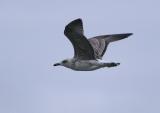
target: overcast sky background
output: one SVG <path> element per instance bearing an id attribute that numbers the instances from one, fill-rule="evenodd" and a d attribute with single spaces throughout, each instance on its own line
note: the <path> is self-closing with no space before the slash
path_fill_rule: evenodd
<path id="1" fill-rule="evenodd" d="M 71 0 L 0 0 L 0 113 L 160 113 L 159 104 L 160 106 L 160 64 L 159 60 L 160 56 L 159 52 L 160 46 L 160 0 L 78 0 L 80 1 Z M 120 66 L 113 68 L 105 68 L 89 72 L 78 72 L 62 67 L 53 67 L 52 64 L 62 60 L 73 56 L 73 49 L 71 44 L 64 35 L 63 32 L 65 25 L 76 18 L 82 18 L 83 20 L 85 35 L 89 38 L 93 36 L 99 35 L 119 33 L 126 33 L 131 32 L 135 34 L 127 39 L 110 44 L 106 53 L 103 59 L 109 62 L 121 62 Z"/>

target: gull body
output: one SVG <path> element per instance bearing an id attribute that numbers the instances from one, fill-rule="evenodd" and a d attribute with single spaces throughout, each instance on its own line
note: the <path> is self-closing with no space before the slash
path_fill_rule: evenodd
<path id="1" fill-rule="evenodd" d="M 100 60 L 78 60 L 74 58 L 70 58 L 72 59 L 67 59 L 62 61 L 62 62 L 54 64 L 54 66 L 60 65 L 65 67 L 68 68 L 73 69 L 71 70 L 82 71 L 90 71 L 98 69 L 104 67 L 112 67 L 117 66 L 120 64 L 118 63 L 112 63 L 114 62 L 110 63 L 107 63 L 103 62 Z"/>
<path id="2" fill-rule="evenodd" d="M 120 40 L 126 38 L 131 35 L 132 35 L 132 33 L 114 34 L 108 35 L 104 35 L 98 36 L 88 39 L 84 36 L 83 29 L 82 19 L 76 19 L 68 24 L 65 28 L 64 33 L 66 37 L 70 40 L 73 46 L 74 50 L 74 57 L 69 59 L 62 60 L 61 62 L 53 64 L 55 65 L 53 66 L 63 66 L 70 69 L 78 71 L 90 71 L 105 67 L 114 67 L 120 65 L 120 63 L 110 62 L 111 63 L 104 62 L 101 60 L 106 50 L 109 43 Z"/>

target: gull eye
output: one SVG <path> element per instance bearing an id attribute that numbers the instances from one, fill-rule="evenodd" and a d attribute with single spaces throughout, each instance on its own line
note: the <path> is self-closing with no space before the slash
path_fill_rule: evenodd
<path id="1" fill-rule="evenodd" d="M 65 60 L 61 62 L 64 64 L 67 63 L 67 60 Z"/>

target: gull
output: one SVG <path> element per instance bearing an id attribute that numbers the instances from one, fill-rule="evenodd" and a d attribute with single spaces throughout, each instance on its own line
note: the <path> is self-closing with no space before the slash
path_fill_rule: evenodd
<path id="1" fill-rule="evenodd" d="M 73 46 L 74 50 L 74 57 L 69 59 L 66 59 L 58 63 L 55 63 L 54 66 L 63 66 L 67 68 L 78 71 L 90 71 L 106 67 L 111 68 L 109 67 L 114 67 L 120 65 L 120 63 L 110 62 L 103 62 L 102 59 L 103 56 L 106 51 L 107 48 L 110 43 L 116 41 L 126 38 L 131 35 L 132 35 L 132 33 L 114 34 L 97 36 L 92 38 L 87 39 L 84 34 L 83 27 L 82 19 L 78 18 L 79 19 L 74 20 L 67 25 L 66 26 L 64 31 L 64 35 L 69 39 Z"/>

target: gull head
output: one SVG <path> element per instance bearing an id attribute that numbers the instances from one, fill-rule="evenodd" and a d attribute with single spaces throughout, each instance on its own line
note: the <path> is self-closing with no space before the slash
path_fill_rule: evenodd
<path id="1" fill-rule="evenodd" d="M 67 67 L 72 64 L 72 60 L 68 59 L 64 59 L 66 60 L 62 60 L 61 62 L 57 63 L 56 63 L 52 66 L 63 66 Z"/>

